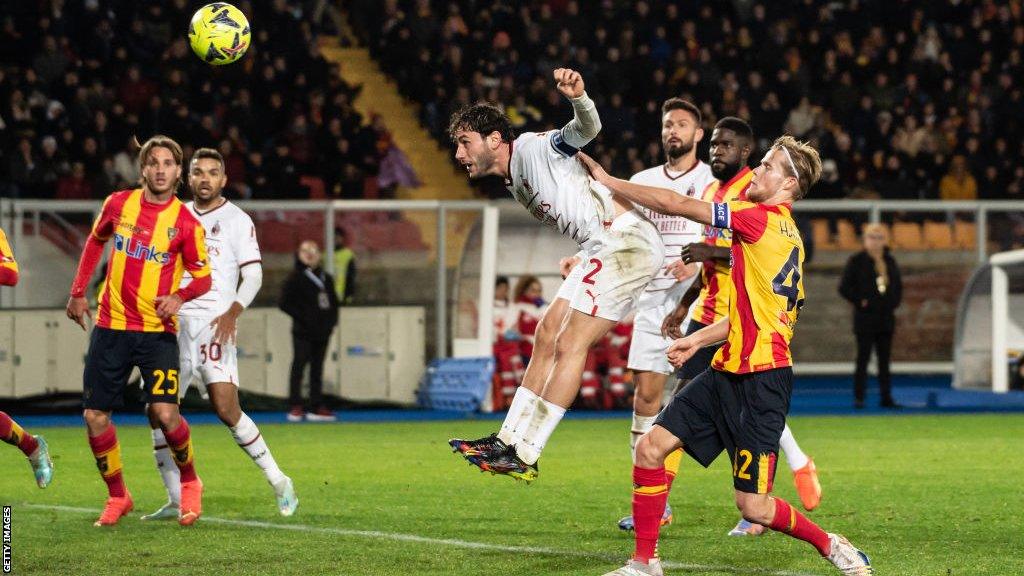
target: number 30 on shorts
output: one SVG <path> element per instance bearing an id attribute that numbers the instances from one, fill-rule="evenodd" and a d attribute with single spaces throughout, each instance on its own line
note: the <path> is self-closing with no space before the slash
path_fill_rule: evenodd
<path id="1" fill-rule="evenodd" d="M 208 345 L 203 343 L 200 347 L 200 354 L 202 358 L 201 363 L 205 364 L 208 358 L 211 361 L 216 362 L 220 361 L 222 354 L 222 349 L 220 344 L 216 342 L 212 342 Z"/>
<path id="2" fill-rule="evenodd" d="M 176 395 L 178 392 L 178 370 L 174 369 L 165 370 L 153 370 L 153 376 L 155 380 L 152 389 L 152 395 Z"/>

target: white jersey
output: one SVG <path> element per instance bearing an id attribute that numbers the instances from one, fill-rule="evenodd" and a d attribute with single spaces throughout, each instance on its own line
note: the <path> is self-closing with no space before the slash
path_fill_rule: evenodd
<path id="1" fill-rule="evenodd" d="M 537 219 L 558 229 L 560 233 L 583 245 L 614 219 L 614 207 L 610 192 L 604 186 L 593 186 L 587 172 L 574 156 L 576 150 L 563 141 L 559 130 L 540 133 L 527 132 L 518 137 L 512 145 L 509 180 L 506 185 L 515 199 Z"/>
<path id="2" fill-rule="evenodd" d="M 649 168 L 632 176 L 629 181 L 648 186 L 670 189 L 680 195 L 701 199 L 704 190 L 714 179 L 709 165 L 699 160 L 694 167 L 683 173 L 671 173 L 666 165 Z M 662 266 L 668 266 L 681 259 L 680 250 L 686 245 L 703 240 L 703 225 L 679 216 L 662 214 L 645 207 L 639 207 L 644 215 L 654 223 L 662 237 L 665 248 L 665 258 Z M 660 305 L 678 283 L 673 276 L 659 273 L 647 287 L 640 303 L 641 308 Z"/>
<path id="3" fill-rule="evenodd" d="M 229 201 L 206 212 L 198 212 L 191 201 L 185 205 L 204 227 L 206 235 L 206 244 L 211 267 L 212 287 L 207 293 L 183 305 L 178 313 L 182 317 L 216 317 L 226 312 L 235 301 L 242 267 L 248 264 L 261 262 L 261 255 L 252 220 L 243 210 Z M 186 270 L 180 287 L 186 286 L 192 279 Z"/>

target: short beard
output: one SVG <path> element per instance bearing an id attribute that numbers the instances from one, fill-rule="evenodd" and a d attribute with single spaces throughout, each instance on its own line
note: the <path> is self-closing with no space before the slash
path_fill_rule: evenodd
<path id="1" fill-rule="evenodd" d="M 730 179 L 738 173 L 740 167 L 737 165 L 733 165 L 725 164 L 723 169 L 719 171 L 714 168 L 715 164 L 716 163 L 712 162 L 711 169 L 713 177 L 724 182 Z"/>
<path id="2" fill-rule="evenodd" d="M 677 146 L 672 146 L 665 149 L 666 156 L 671 160 L 675 160 L 688 154 L 694 147 L 694 142 L 690 141 L 689 143 L 684 143 Z"/>

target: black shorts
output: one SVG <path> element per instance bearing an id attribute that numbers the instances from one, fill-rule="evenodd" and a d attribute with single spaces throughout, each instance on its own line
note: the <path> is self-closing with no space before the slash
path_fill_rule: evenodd
<path id="1" fill-rule="evenodd" d="M 132 367 L 139 367 L 143 378 L 142 397 L 148 403 L 178 403 L 179 357 L 177 338 L 175 334 L 164 332 L 140 332 L 94 327 L 91 334 L 84 372 L 83 408 L 107 411 L 124 406 L 124 393 Z"/>
<path id="2" fill-rule="evenodd" d="M 695 353 L 684 365 L 677 370 L 676 374 L 679 379 L 686 380 L 692 380 L 709 367 L 716 353 L 722 344 L 720 343 L 715 345 L 702 348 Z M 684 335 L 688 336 L 708 326 L 691 318 Z"/>
<path id="3" fill-rule="evenodd" d="M 737 375 L 708 369 L 680 390 L 662 411 L 655 422 L 680 439 L 686 452 L 704 467 L 708 467 L 724 449 L 728 452 L 733 466 L 734 487 L 741 492 L 765 494 L 771 492 L 781 435 L 785 427 L 792 389 L 792 369 L 786 367 L 766 371 Z"/>

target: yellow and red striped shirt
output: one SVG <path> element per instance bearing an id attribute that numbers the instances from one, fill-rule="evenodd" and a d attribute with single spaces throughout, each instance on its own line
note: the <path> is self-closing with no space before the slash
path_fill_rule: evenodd
<path id="1" fill-rule="evenodd" d="M 727 340 L 714 357 L 712 367 L 720 371 L 738 374 L 763 371 L 792 365 L 792 357 L 789 345 L 800 309 L 804 302 L 802 267 L 804 260 L 804 246 L 788 204 L 772 206 L 742 201 L 713 204 L 712 225 L 734 231 L 731 249 L 732 267 L 729 277 L 732 293 L 728 307 L 729 329 Z"/>
<path id="2" fill-rule="evenodd" d="M 1 228 L 0 231 L 0 284 L 5 285 L 13 285 L 17 283 L 19 272 L 19 267 L 5 233 Z"/>
<path id="3" fill-rule="evenodd" d="M 193 278 L 207 277 L 211 274 L 202 226 L 176 197 L 164 204 L 155 204 L 144 200 L 142 188 L 113 193 L 107 198 L 90 234 L 101 243 L 113 238 L 114 242 L 103 286 L 99 298 L 97 325 L 105 328 L 149 332 L 177 332 L 177 318 L 160 319 L 156 314 L 155 298 L 176 292 L 186 268 Z"/>
<path id="4" fill-rule="evenodd" d="M 729 280 L 730 270 L 728 264 L 713 260 L 704 261 L 701 270 L 701 279 L 702 287 L 691 315 L 692 320 L 710 325 L 728 314 L 730 293 L 729 288 Z M 745 199 L 745 193 L 754 174 L 749 167 L 744 167 L 726 183 L 716 180 L 704 190 L 703 200 L 707 202 L 718 203 Z M 704 229 L 705 243 L 718 247 L 732 247 L 732 231 L 705 225 Z"/>

